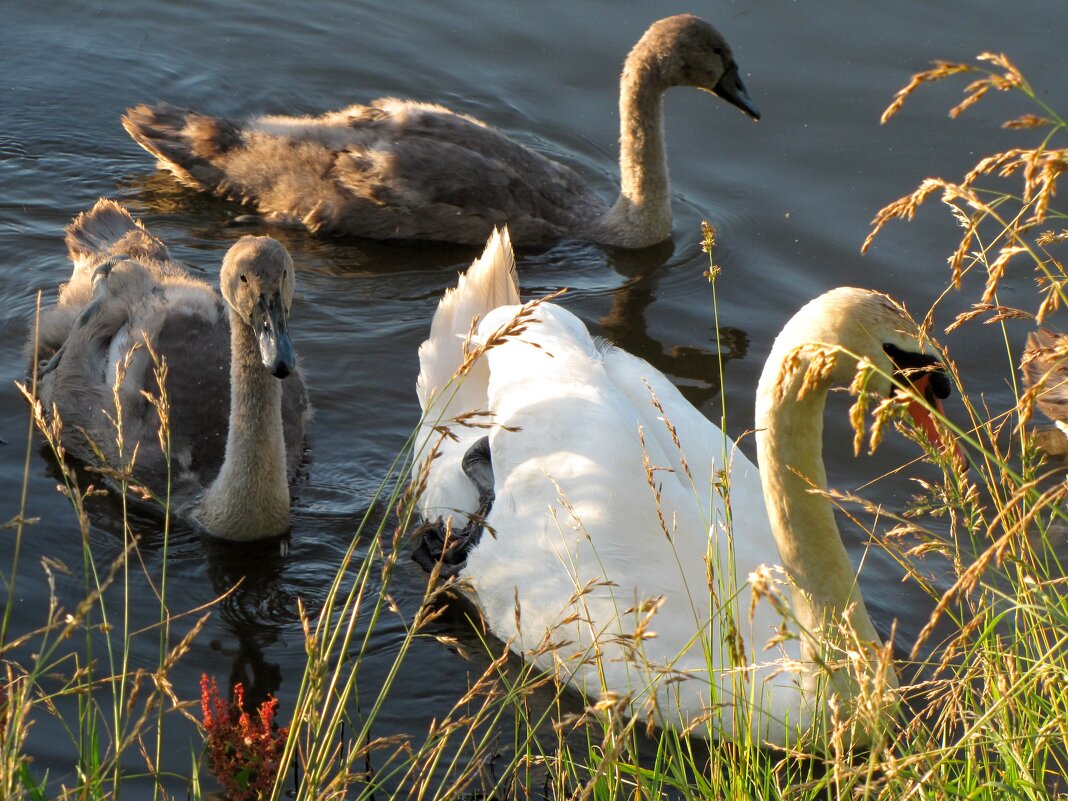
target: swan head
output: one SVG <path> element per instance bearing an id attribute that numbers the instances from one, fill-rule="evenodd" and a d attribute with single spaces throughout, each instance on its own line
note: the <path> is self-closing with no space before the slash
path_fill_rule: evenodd
<path id="1" fill-rule="evenodd" d="M 632 50 L 623 72 L 636 73 L 646 71 L 655 77 L 664 89 L 673 86 L 689 86 L 708 91 L 740 109 L 755 120 L 760 120 L 760 111 L 749 96 L 743 84 L 729 44 L 711 24 L 693 15 L 683 14 L 659 20 L 650 27 Z"/>
<path id="2" fill-rule="evenodd" d="M 244 236 L 231 247 L 224 258 L 220 278 L 222 295 L 230 307 L 243 322 L 250 327 L 256 337 L 263 365 L 276 377 L 284 378 L 296 368 L 296 356 L 287 326 L 295 285 L 294 269 L 291 257 L 280 243 L 269 237 Z"/>
<path id="3" fill-rule="evenodd" d="M 833 385 L 857 388 L 858 360 L 866 360 L 875 368 L 864 373 L 863 390 L 883 397 L 910 386 L 927 401 L 929 407 L 941 412 L 941 400 L 949 396 L 951 385 L 939 358 L 921 338 L 919 327 L 903 307 L 887 295 L 871 290 L 843 287 L 825 293 L 803 307 L 787 324 L 777 339 L 761 382 L 762 395 L 802 397 L 809 389 L 825 390 Z M 914 401 L 909 408 L 910 414 L 933 442 L 940 441 L 928 407 Z"/>

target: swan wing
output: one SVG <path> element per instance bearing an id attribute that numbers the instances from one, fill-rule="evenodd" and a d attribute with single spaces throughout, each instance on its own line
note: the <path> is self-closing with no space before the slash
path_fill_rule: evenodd
<path id="1" fill-rule="evenodd" d="M 543 667 L 554 667 L 585 691 L 598 695 L 604 690 L 635 693 L 635 705 L 655 695 L 664 715 L 689 723 L 715 701 L 736 692 L 722 635 L 727 615 L 743 639 L 749 664 L 766 663 L 752 675 L 762 683 L 777 672 L 776 655 L 764 655 L 763 646 L 778 620 L 767 603 L 759 605 L 752 626 L 748 622 L 748 573 L 758 565 L 779 563 L 756 467 L 659 372 L 645 361 L 591 338 L 583 323 L 564 308 L 547 304 L 536 309 L 537 321 L 520 337 L 486 353 L 490 371 L 488 398 L 495 425 L 490 437 L 496 497 L 484 534 L 463 569 L 494 632 Z M 786 675 L 759 690 L 783 699 L 772 703 L 797 702 L 791 676 Z M 516 308 L 495 310 L 480 326 L 482 336 L 516 312 Z M 715 673 L 715 692 L 709 686 L 709 658 L 725 671 Z M 664 679 L 697 674 L 697 680 L 678 684 Z M 728 499 L 734 540 L 727 538 Z M 657 636 L 635 639 L 643 629 Z"/>
<path id="2" fill-rule="evenodd" d="M 731 560 L 736 566 L 735 585 L 741 588 L 750 571 L 760 564 L 779 564 L 779 553 L 772 534 L 758 468 L 736 443 L 692 405 L 665 375 L 645 361 L 619 348 L 605 346 L 604 363 L 614 386 L 626 397 L 640 417 L 647 450 L 663 459 L 656 465 L 673 471 L 671 503 L 678 505 L 697 504 L 694 508 L 702 514 L 703 529 L 713 541 L 713 549 L 723 572 Z M 733 534 L 732 553 L 728 550 L 727 529 Z M 721 586 L 727 586 L 725 576 L 721 576 Z M 705 548 L 703 539 L 694 543 Z"/>
<path id="3" fill-rule="evenodd" d="M 579 319 L 561 307 L 547 304 L 536 308 L 536 319 L 522 336 L 489 351 L 489 404 L 495 425 L 490 437 L 496 500 L 486 523 L 489 531 L 470 555 L 464 574 L 471 582 L 495 632 L 522 652 L 537 648 L 546 637 L 570 644 L 569 648 L 589 655 L 594 643 L 626 636 L 635 629 L 643 601 L 663 595 L 665 617 L 687 635 L 666 637 L 654 650 L 656 662 L 675 660 L 708 613 L 692 606 L 689 594 L 706 585 L 704 560 L 708 529 L 703 508 L 709 495 L 669 466 L 676 463 L 653 430 L 663 425 L 643 383 L 622 390 L 617 381 L 657 371 L 637 358 L 623 365 L 622 355 L 595 342 Z M 498 309 L 480 325 L 480 335 L 492 330 L 517 309 Z M 608 673 L 629 671 L 627 662 L 613 660 Z M 715 436 L 715 427 L 704 420 L 701 434 Z M 609 686 L 623 686 L 625 677 L 616 677 Z M 581 674 L 586 670 L 580 658 L 575 669 Z"/>
<path id="4" fill-rule="evenodd" d="M 494 308 L 519 303 L 518 278 L 508 229 L 493 231 L 482 255 L 460 276 L 456 287 L 447 291 L 439 303 L 432 322 L 430 335 L 419 347 L 420 371 L 416 386 L 423 417 L 415 448 L 417 464 L 434 454 L 428 469 L 426 486 L 420 501 L 423 515 L 431 521 L 460 511 L 457 521 L 461 523 L 467 519 L 462 511 L 477 508 L 477 494 L 461 468 L 461 460 L 473 442 L 484 435 L 490 420 L 487 395 L 489 368 L 484 358 L 472 361 L 465 376 L 456 375 L 467 358 L 465 348 L 473 323 L 486 317 Z"/>
<path id="5" fill-rule="evenodd" d="M 605 212 L 604 202 L 589 190 L 573 170 L 538 154 L 478 120 L 432 104 L 384 98 L 367 105 L 356 105 L 317 117 L 263 116 L 240 123 L 162 104 L 129 108 L 122 121 L 129 134 L 185 184 L 250 204 L 277 221 L 305 225 L 311 230 L 389 239 L 416 238 L 481 244 L 495 227 L 507 223 L 520 241 L 548 241 L 579 228 Z"/>

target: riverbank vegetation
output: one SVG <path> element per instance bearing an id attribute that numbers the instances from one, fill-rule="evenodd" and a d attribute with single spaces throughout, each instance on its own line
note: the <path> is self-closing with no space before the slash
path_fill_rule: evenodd
<path id="1" fill-rule="evenodd" d="M 819 741 L 779 750 L 706 738 L 716 716 L 732 709 L 711 710 L 704 737 L 656 728 L 654 716 L 627 716 L 627 699 L 611 696 L 590 704 L 488 635 L 457 582 L 433 573 L 421 603 L 402 605 L 394 593 L 398 560 L 407 558 L 421 476 L 409 453 L 397 458 L 323 598 L 312 608 L 298 606 L 308 664 L 290 709 L 266 698 L 245 704 L 243 691 L 174 680 L 212 609 L 178 609 L 163 558 L 149 570 L 126 514 L 119 556 L 103 563 L 90 546 L 88 502 L 107 482 L 123 506 L 141 503 L 127 463 L 94 474 L 71 465 L 62 446 L 62 422 L 38 403 L 33 377 L 24 384 L 32 415 L 26 443 L 26 475 L 43 441 L 84 544 L 82 565 L 19 563 L 20 543 L 34 531 L 24 503 L 3 532 L 15 540 L 15 560 L 1 569 L 5 604 L 0 627 L 0 797 L 12 799 L 145 797 L 128 784 L 153 785 L 155 797 L 207 798 L 224 788 L 229 798 L 374 799 L 844 798 L 885 799 L 1042 799 L 1068 794 L 1068 533 L 1066 463 L 1038 446 L 1064 437 L 1036 412 L 1036 400 L 1064 377 L 1047 369 L 1036 386 L 1025 386 L 1017 372 L 1023 359 L 1068 360 L 1068 348 L 1026 356 L 1019 346 L 1024 329 L 1050 324 L 1066 302 L 1065 215 L 1057 210 L 1056 184 L 1068 166 L 1068 126 L 1004 55 L 984 54 L 968 64 L 938 62 L 902 88 L 883 117 L 887 120 L 929 82 L 965 80 L 964 99 L 949 112 L 955 118 L 992 93 L 1011 92 L 1028 108 L 1004 124 L 1020 136 L 1017 146 L 982 158 L 962 177 L 924 179 L 915 191 L 878 212 L 866 249 L 884 228 L 939 202 L 960 227 L 960 240 L 946 249 L 945 294 L 928 310 L 917 310 L 961 397 L 942 424 L 948 441 L 960 442 L 968 461 L 915 435 L 905 419 L 854 415 L 859 439 L 876 441 L 890 422 L 925 447 L 923 462 L 901 468 L 916 476 L 913 496 L 895 510 L 878 507 L 858 494 L 830 492 L 830 497 L 930 600 L 930 620 L 910 643 L 897 640 L 883 662 L 896 664 L 901 690 L 874 680 L 855 713 L 879 716 L 890 705 L 899 711 L 863 752 L 852 752 L 845 727 L 825 732 Z M 415 643 L 423 639 L 468 659 L 468 691 L 436 716 L 425 736 L 376 736 L 378 718 Z M 990 355 L 1002 363 L 1013 402 L 996 407 L 960 372 L 939 339 L 980 324 L 998 328 L 1005 349 Z M 33 761 L 30 731 L 46 717 L 69 737 L 70 767 L 59 777 Z M 51 602 L 34 624 L 12 618 L 19 585 L 37 571 L 49 582 Z M 384 680 L 367 682 L 363 668 L 376 647 L 376 630 L 388 615 L 403 622 Z M 159 610 L 157 626 L 134 631 L 128 615 L 147 585 Z M 177 766 L 164 754 L 165 730 L 191 731 L 187 762 Z M 939 313 L 941 299 L 962 291 L 975 297 L 970 309 L 947 323 Z M 754 578 L 754 590 L 770 597 L 785 591 L 782 577 L 770 572 Z M 131 663 L 131 641 L 154 641 L 153 665 Z M 78 604 L 62 603 L 58 578 L 81 586 Z M 160 393 L 161 445 L 166 450 L 167 397 Z M 171 522 L 164 513 L 158 546 L 166 554 Z M 732 279 L 713 267 L 709 271 L 713 302 L 717 283 Z M 656 629 L 656 609 L 649 607 L 648 629 Z M 748 589 L 731 598 L 745 609 Z"/>

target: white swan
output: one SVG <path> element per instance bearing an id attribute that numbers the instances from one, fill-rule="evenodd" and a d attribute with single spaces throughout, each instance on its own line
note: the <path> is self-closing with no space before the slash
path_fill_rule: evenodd
<path id="1" fill-rule="evenodd" d="M 315 117 L 264 116 L 241 122 L 214 118 L 164 104 L 128 108 L 122 123 L 131 136 L 187 185 L 254 205 L 271 220 L 304 225 L 310 230 L 383 239 L 423 239 L 482 244 L 495 226 L 508 224 L 517 243 L 538 244 L 569 236 L 622 247 L 645 247 L 670 237 L 671 208 L 662 120 L 662 92 L 673 86 L 692 86 L 714 93 L 758 119 L 760 114 L 746 93 L 728 44 L 710 24 L 689 14 L 656 21 L 630 52 L 623 70 L 620 89 L 620 195 L 610 208 L 571 169 L 530 150 L 478 120 L 438 106 L 388 97 Z"/>
<path id="2" fill-rule="evenodd" d="M 822 414 L 828 388 L 852 381 L 857 363 L 848 353 L 868 358 L 885 374 L 936 363 L 917 343 L 917 326 L 884 294 L 847 287 L 828 292 L 801 309 L 778 336 L 759 382 L 756 417 L 760 472 L 650 364 L 593 338 L 574 314 L 551 303 L 534 307 L 521 333 L 502 339 L 496 332 L 516 316 L 519 297 L 508 233 L 493 235 L 484 253 L 439 303 L 429 338 L 421 345 L 418 396 L 425 413 L 419 452 L 431 452 L 420 505 L 428 530 L 413 556 L 425 567 L 458 574 L 468 583 L 493 632 L 523 656 L 555 670 L 591 695 L 633 694 L 632 713 L 654 698 L 659 723 L 684 727 L 711 715 L 716 735 L 784 745 L 827 718 L 828 706 L 816 708 L 814 641 L 787 640 L 769 652 L 764 645 L 783 622 L 768 599 L 757 604 L 750 623 L 748 576 L 762 565 L 782 565 L 797 585 L 783 601 L 810 633 L 848 617 L 872 673 L 880 638 L 870 621 L 829 502 L 793 471 L 823 487 Z M 463 341 L 474 315 L 482 316 L 474 340 L 487 349 L 458 388 L 448 382 L 464 358 Z M 927 373 L 913 383 L 934 403 L 950 391 L 944 373 Z M 858 685 L 845 671 L 837 671 L 831 685 L 845 713 Z M 749 670 L 732 670 L 723 633 L 733 627 Z M 728 547 L 728 507 L 712 482 L 723 485 L 723 455 L 728 459 L 733 558 Z M 867 389 L 889 394 L 893 385 L 884 376 L 872 375 Z M 710 554 L 715 596 L 710 597 L 705 554 Z M 437 426 L 448 424 L 458 440 L 443 439 Z M 656 638 L 635 637 L 647 627 Z M 433 522 L 452 517 L 451 528 Z M 891 669 L 885 685 L 897 686 Z M 812 385 L 800 395 L 807 374 Z M 593 659 L 595 639 L 602 659 Z M 928 410 L 917 401 L 915 415 Z"/>
<path id="3" fill-rule="evenodd" d="M 287 328 L 295 280 L 292 261 L 282 245 L 267 237 L 243 237 L 226 252 L 219 277 L 223 297 L 172 259 L 165 245 L 113 201 L 102 199 L 67 226 L 67 243 L 74 268 L 69 283 L 61 286 L 58 302 L 40 315 L 40 357 L 51 359 L 40 369 L 39 396 L 48 411 L 55 407 L 62 420 L 64 445 L 84 461 L 120 468 L 137 449 L 134 477 L 160 496 L 167 490 L 168 465 L 158 440 L 159 415 L 144 394 L 160 395 L 148 346 L 167 363 L 172 498 L 178 512 L 194 519 L 211 535 L 233 540 L 247 540 L 280 535 L 289 530 L 289 485 L 301 461 L 308 404 L 300 372 L 281 382 L 296 369 L 296 358 Z M 116 443 L 114 390 L 118 366 L 125 364 L 118 392 L 123 408 L 123 454 Z"/>

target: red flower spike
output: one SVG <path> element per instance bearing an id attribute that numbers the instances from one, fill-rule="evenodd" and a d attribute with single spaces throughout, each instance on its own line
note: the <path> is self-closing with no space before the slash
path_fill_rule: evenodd
<path id="1" fill-rule="evenodd" d="M 254 718 L 244 707 L 244 687 L 239 683 L 233 687 L 234 700 L 231 705 L 219 696 L 216 681 L 205 674 L 201 680 L 201 704 L 210 770 L 223 787 L 228 801 L 256 801 L 268 797 L 275 780 L 288 732 L 287 727 L 275 728 L 274 721 L 279 701 L 272 697 L 261 704 Z"/>

